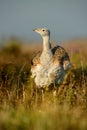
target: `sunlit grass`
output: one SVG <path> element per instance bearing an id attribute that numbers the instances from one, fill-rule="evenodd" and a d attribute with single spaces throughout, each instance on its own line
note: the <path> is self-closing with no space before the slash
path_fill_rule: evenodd
<path id="1" fill-rule="evenodd" d="M 66 46 L 65 47 L 68 51 L 70 55 L 71 60 L 73 64 L 72 68 L 68 73 L 63 84 L 59 87 L 59 92 L 57 96 L 58 97 L 53 97 L 53 93 L 54 89 L 53 88 L 49 89 L 49 88 L 45 91 L 44 96 L 44 100 L 42 100 L 41 93 L 41 91 L 37 89 L 33 80 L 30 75 L 31 75 L 30 70 L 30 60 L 32 57 L 33 52 L 26 52 L 25 50 L 25 54 L 21 48 L 21 44 L 19 47 L 19 43 L 13 44 L 16 42 L 14 41 L 10 41 L 10 45 L 8 46 L 3 47 L 0 51 L 0 130 L 49 130 L 69 130 L 67 129 L 74 130 L 72 129 L 86 130 L 87 128 L 87 65 L 86 61 L 87 55 L 86 49 L 82 48 L 79 45 L 71 48 Z M 86 45 L 85 48 L 87 47 Z M 73 50 L 71 49 L 74 48 Z"/>

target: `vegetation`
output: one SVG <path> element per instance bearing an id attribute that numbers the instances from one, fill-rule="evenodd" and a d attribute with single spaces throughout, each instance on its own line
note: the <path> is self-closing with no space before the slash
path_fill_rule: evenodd
<path id="1" fill-rule="evenodd" d="M 82 130 L 86 130 L 87 128 L 87 65 L 86 61 L 87 55 L 87 51 L 86 53 L 87 48 L 86 44 L 82 44 L 75 41 L 67 46 L 67 44 L 64 45 L 65 47 L 68 51 L 70 55 L 73 65 L 72 69 L 68 72 L 63 83 L 58 89 L 58 93 L 57 97 L 53 97 L 53 94 L 54 88 L 49 89 L 49 88 L 45 90 L 44 96 L 44 100 L 42 100 L 41 91 L 37 89 L 32 78 L 31 79 L 30 66 L 31 68 L 30 61 L 34 52 L 32 48 L 28 49 L 31 51 L 23 51 L 24 47 L 23 48 L 19 41 L 15 39 L 11 39 L 6 46 L 2 47 L 0 51 L 0 118 L 0 130 L 54 130 L 71 130 L 75 129 Z"/>

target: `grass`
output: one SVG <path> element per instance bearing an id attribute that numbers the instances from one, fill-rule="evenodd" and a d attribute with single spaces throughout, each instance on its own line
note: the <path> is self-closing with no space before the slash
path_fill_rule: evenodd
<path id="1" fill-rule="evenodd" d="M 87 46 L 83 47 L 83 43 L 81 48 L 81 45 L 75 43 L 77 46 L 72 46 L 72 44 L 71 43 L 72 48 L 65 46 L 69 53 L 74 67 L 69 71 L 66 77 L 64 82 L 59 88 L 60 92 L 57 97 L 53 97 L 53 89 L 48 89 L 45 91 L 44 98 L 43 102 L 41 98 L 41 94 L 40 90 L 37 90 L 33 80 L 30 76 L 31 75 L 30 70 L 30 58 L 31 60 L 33 54 L 33 50 L 28 52 L 27 51 L 23 52 L 21 48 L 21 45 L 19 45 L 18 41 L 10 41 L 10 45 L 9 43 L 8 46 L 4 46 L 0 51 L 0 118 L 0 130 L 53 130 L 57 130 L 55 129 L 62 130 L 71 130 L 75 129 L 82 130 L 86 130 L 87 128 L 87 63 L 85 62 L 87 57 L 87 53 L 86 50 Z M 75 40 L 74 42 L 73 40 L 73 45 L 74 45 Z"/>

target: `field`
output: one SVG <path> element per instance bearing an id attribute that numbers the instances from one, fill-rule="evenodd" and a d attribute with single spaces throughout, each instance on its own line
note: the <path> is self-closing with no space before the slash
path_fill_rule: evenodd
<path id="1" fill-rule="evenodd" d="M 44 95 L 44 99 L 42 102 L 41 95 L 41 94 L 39 90 L 37 90 L 33 80 L 30 75 L 31 75 L 30 69 L 31 65 L 31 61 L 34 52 L 39 50 L 40 49 L 39 45 L 34 46 L 34 44 L 27 44 L 21 43 L 21 41 L 17 39 L 11 39 L 7 41 L 5 41 L 4 46 L 0 48 L 0 130 L 87 130 L 87 61 L 86 63 L 87 57 L 87 39 L 83 39 L 68 41 L 62 44 L 61 44 L 68 52 L 70 56 L 71 61 L 73 65 L 72 69 L 69 71 L 64 82 L 59 88 L 60 92 L 57 97 L 53 97 L 53 90 L 46 90 L 45 94 Z"/>

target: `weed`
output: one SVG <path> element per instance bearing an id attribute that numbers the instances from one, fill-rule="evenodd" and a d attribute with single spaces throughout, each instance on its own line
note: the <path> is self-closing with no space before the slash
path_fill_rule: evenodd
<path id="1" fill-rule="evenodd" d="M 48 129 L 53 130 L 59 129 L 58 130 L 64 129 L 65 130 L 69 129 L 74 130 L 72 129 L 86 130 L 87 128 L 87 65 L 84 61 L 84 53 L 86 58 L 86 52 L 80 54 L 80 52 L 76 50 L 72 53 L 72 61 L 74 64 L 74 68 L 71 69 L 67 74 L 64 81 L 60 86 L 58 89 L 58 95 L 57 97 L 53 97 L 53 89 L 48 89 L 44 91 L 44 99 L 42 102 L 42 94 L 40 89 L 37 89 L 33 79 L 31 78 L 30 67 L 30 60 L 32 55 L 30 52 L 25 54 L 26 53 L 22 53 L 21 47 L 16 45 L 14 45 L 8 46 L 0 50 L 0 117 L 1 115 L 0 122 L 0 129 L 3 130 L 18 130 L 22 129 L 29 130 L 36 130 L 34 129 L 40 130 L 44 130 Z"/>

